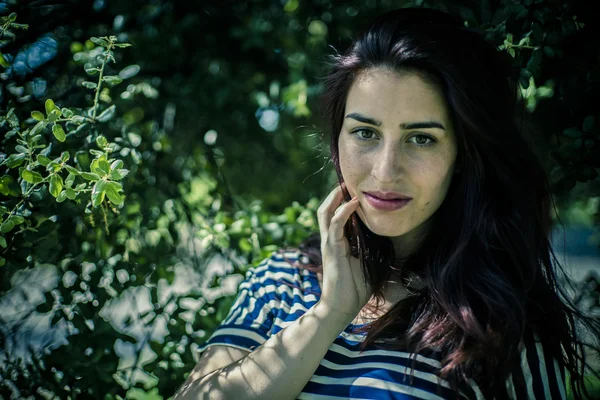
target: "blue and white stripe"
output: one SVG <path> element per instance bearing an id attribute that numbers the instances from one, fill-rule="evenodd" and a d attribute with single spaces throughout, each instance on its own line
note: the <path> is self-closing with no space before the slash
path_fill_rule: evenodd
<path id="1" fill-rule="evenodd" d="M 323 360 L 301 393 L 298 399 L 443 399 L 484 399 L 482 392 L 473 380 L 462 388 L 459 394 L 451 390 L 449 383 L 437 376 L 441 360 L 420 354 L 415 356 L 405 352 L 370 348 L 361 353 L 359 346 L 365 335 L 351 332 L 354 325 L 349 325 L 331 345 Z M 299 318 L 319 300 L 320 288 L 316 274 L 308 270 L 293 266 L 276 252 L 257 266 L 249 269 L 229 313 L 212 335 L 200 348 L 200 353 L 210 346 L 222 345 L 249 350 L 256 348 Z M 519 400 L 566 399 L 563 375 L 557 362 L 544 354 L 542 345 L 532 336 L 531 341 L 522 346 L 520 368 L 512 373 L 506 383 L 511 399 Z M 297 251 L 283 253 L 291 261 L 309 262 Z M 415 369 L 411 379 L 411 368 L 414 362 Z"/>

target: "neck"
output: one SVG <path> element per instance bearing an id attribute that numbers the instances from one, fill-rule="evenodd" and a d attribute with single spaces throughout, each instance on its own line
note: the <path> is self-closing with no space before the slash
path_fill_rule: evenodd
<path id="1" fill-rule="evenodd" d="M 396 262 L 400 263 L 418 249 L 422 243 L 430 227 L 430 221 L 427 221 L 403 235 L 394 237 L 390 237 L 394 250 Z"/>

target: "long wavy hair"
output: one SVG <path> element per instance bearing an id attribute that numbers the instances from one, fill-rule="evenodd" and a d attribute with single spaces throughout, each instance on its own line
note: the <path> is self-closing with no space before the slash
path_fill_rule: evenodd
<path id="1" fill-rule="evenodd" d="M 430 9 L 403 9 L 390 11 L 376 19 L 353 43 L 345 53 L 331 56 L 329 70 L 323 81 L 322 109 L 331 129 L 331 156 L 340 184 L 344 182 L 339 165 L 338 143 L 349 88 L 358 75 L 368 69 L 381 67 L 398 71 L 412 71 L 426 77 L 441 88 L 453 119 L 458 148 L 455 175 L 443 203 L 432 217 L 432 228 L 423 239 L 420 248 L 398 264 L 390 238 L 372 233 L 354 213 L 344 228 L 354 256 L 361 260 L 365 279 L 369 282 L 379 303 L 383 298 L 384 283 L 395 273 L 407 280 L 411 275 L 419 275 L 427 284 L 363 329 L 367 333 L 361 349 L 369 345 L 420 352 L 434 350 L 444 354 L 440 377 L 448 380 L 454 389 L 471 378 L 478 382 L 484 395 L 499 398 L 507 397 L 505 382 L 519 361 L 519 345 L 528 332 L 535 332 L 544 345 L 545 353 L 556 359 L 562 370 L 568 371 L 574 396 L 581 399 L 582 390 L 589 396 L 583 380 L 586 362 L 580 326 L 600 333 L 598 320 L 588 318 L 579 311 L 557 283 L 557 272 L 564 272 L 551 247 L 552 212 L 554 205 L 545 171 L 518 129 L 515 116 L 522 105 L 514 79 L 515 73 L 506 57 L 485 40 L 481 32 L 465 27 L 461 20 L 443 12 Z M 296 265 L 317 272 L 321 270 L 320 238 L 317 233 L 302 244 L 300 249 L 312 263 Z M 351 200 L 343 184 L 345 201 Z"/>

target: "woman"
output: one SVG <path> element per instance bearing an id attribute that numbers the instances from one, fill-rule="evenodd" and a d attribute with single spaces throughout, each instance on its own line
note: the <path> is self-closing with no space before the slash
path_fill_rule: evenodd
<path id="1" fill-rule="evenodd" d="M 387 399 L 506 399 L 565 399 L 565 371 L 569 371 L 576 396 L 580 396 L 584 363 L 573 317 L 580 317 L 595 329 L 594 321 L 586 320 L 557 294 L 552 251 L 549 243 L 551 198 L 542 168 L 511 120 L 518 102 L 507 60 L 479 35 L 445 13 L 424 9 L 401 9 L 384 14 L 370 25 L 345 54 L 334 57 L 331 70 L 324 81 L 324 109 L 332 128 L 331 154 L 340 183 L 327 197 L 318 210 L 319 233 L 298 249 L 284 249 L 249 271 L 229 314 L 200 351 L 204 354 L 175 398 L 254 399 L 336 398 Z"/>

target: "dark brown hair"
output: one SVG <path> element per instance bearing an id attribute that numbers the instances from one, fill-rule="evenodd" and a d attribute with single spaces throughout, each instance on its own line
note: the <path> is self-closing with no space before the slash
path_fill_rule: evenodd
<path id="1" fill-rule="evenodd" d="M 345 228 L 354 256 L 361 259 L 365 279 L 370 283 L 378 300 L 383 298 L 383 284 L 395 270 L 405 278 L 412 274 L 422 275 L 428 285 L 396 305 L 382 317 L 365 327 L 367 334 L 361 348 L 383 342 L 386 348 L 407 349 L 414 353 L 431 350 L 444 353 L 440 375 L 457 388 L 457 383 L 473 377 L 486 396 L 507 397 L 505 383 L 511 371 L 519 363 L 519 343 L 528 332 L 535 332 L 542 341 L 545 351 L 569 372 L 574 396 L 581 399 L 581 389 L 589 395 L 583 384 L 585 366 L 584 343 L 579 340 L 579 323 L 596 333 L 600 331 L 598 321 L 584 317 L 557 284 L 557 272 L 565 273 L 557 260 L 550 243 L 553 201 L 545 171 L 519 131 L 513 117 L 520 106 L 513 72 L 506 57 L 485 40 L 480 32 L 467 28 L 460 20 L 440 11 L 428 9 L 398 9 L 380 16 L 359 36 L 345 53 L 331 56 L 330 70 L 324 79 L 323 110 L 331 131 L 331 157 L 341 185 L 343 181 L 338 158 L 338 140 L 343 121 L 347 94 L 355 78 L 366 69 L 382 67 L 398 71 L 416 71 L 441 87 L 452 116 L 458 147 L 455 175 L 444 201 L 432 218 L 432 227 L 419 248 L 399 265 L 394 265 L 395 255 L 391 240 L 372 233 L 354 213 Z M 312 265 L 296 264 L 314 271 L 321 270 L 320 237 L 317 233 L 302 244 L 299 249 L 312 261 Z M 351 200 L 348 191 L 344 189 L 345 201 Z"/>

